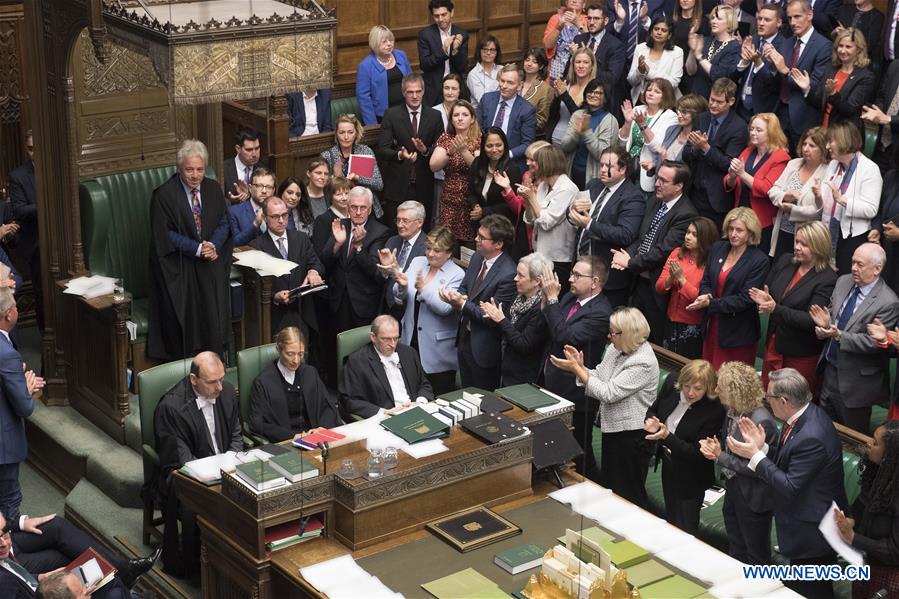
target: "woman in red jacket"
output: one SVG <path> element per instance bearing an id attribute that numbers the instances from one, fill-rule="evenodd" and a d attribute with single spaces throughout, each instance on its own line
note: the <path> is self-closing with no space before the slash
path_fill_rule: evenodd
<path id="1" fill-rule="evenodd" d="M 787 149 L 787 139 L 776 116 L 771 113 L 759 113 L 753 117 L 748 126 L 749 145 L 743 151 L 738 158 L 732 160 L 729 171 L 724 178 L 724 186 L 726 191 L 734 191 L 735 207 L 742 206 L 749 207 L 757 214 L 762 228 L 762 236 L 758 247 L 765 253 L 769 251 L 773 225 L 778 209 L 768 197 L 768 192 L 785 168 L 790 159 Z"/>

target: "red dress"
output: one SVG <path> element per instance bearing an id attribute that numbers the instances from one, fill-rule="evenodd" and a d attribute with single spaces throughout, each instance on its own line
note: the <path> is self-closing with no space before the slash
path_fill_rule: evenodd
<path id="1" fill-rule="evenodd" d="M 757 343 L 754 342 L 745 346 L 725 348 L 719 347 L 718 314 L 710 314 L 708 321 L 703 349 L 703 358 L 711 363 L 716 370 L 725 362 L 732 361 L 740 361 L 754 367 L 755 362 Z M 716 297 L 721 297 L 730 269 L 726 270 L 722 269 L 719 273 L 715 293 Z"/>
<path id="2" fill-rule="evenodd" d="M 445 177 L 443 188 L 443 193 L 440 202 L 439 224 L 448 227 L 459 241 L 473 241 L 475 234 L 475 228 L 470 216 L 471 207 L 468 200 L 468 189 L 469 167 L 460 153 L 449 154 L 449 149 L 454 138 L 444 132 L 437 141 L 437 146 L 446 149 L 450 160 L 444 168 Z M 478 139 L 476 144 L 471 145 L 469 149 L 473 151 L 481 144 Z"/>

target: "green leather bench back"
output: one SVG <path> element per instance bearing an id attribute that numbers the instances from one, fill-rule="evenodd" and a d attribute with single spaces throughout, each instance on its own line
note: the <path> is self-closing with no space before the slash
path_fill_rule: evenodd
<path id="1" fill-rule="evenodd" d="M 354 114 L 361 123 L 362 120 L 361 111 L 358 100 L 356 96 L 346 98 L 332 99 L 331 104 L 331 111 L 332 123 L 336 129 L 337 118 L 343 114 Z"/>

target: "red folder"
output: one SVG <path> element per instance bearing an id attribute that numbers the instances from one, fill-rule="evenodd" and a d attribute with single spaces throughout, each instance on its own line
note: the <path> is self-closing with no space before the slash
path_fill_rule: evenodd
<path id="1" fill-rule="evenodd" d="M 374 156 L 352 154 L 349 160 L 348 173 L 354 173 L 361 177 L 369 178 L 373 177 L 376 162 Z"/>
<path id="2" fill-rule="evenodd" d="M 89 547 L 66 567 L 66 571 L 73 571 L 76 577 L 83 580 L 81 576 L 75 570 L 92 559 L 96 560 L 103 575 L 102 579 L 92 587 L 92 591 L 95 591 L 102 587 L 112 580 L 117 571 L 110 563 L 92 548 Z"/>

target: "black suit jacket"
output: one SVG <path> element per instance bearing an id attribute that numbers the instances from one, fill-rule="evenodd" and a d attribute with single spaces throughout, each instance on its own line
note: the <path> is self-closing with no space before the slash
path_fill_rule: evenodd
<path id="1" fill-rule="evenodd" d="M 520 315 L 514 325 L 509 318 L 508 305 L 502 306 L 507 317 L 499 323 L 503 335 L 504 347 L 502 361 L 502 385 L 506 386 L 530 382 L 534 383 L 538 380 L 544 355 L 544 349 L 548 331 L 546 321 L 542 313 L 539 302 L 528 311 Z"/>
<path id="2" fill-rule="evenodd" d="M 243 180 L 243 174 L 238 175 L 233 155 L 224 161 L 223 168 L 223 177 L 222 184 L 226 195 L 235 191 L 235 186 L 237 182 Z M 261 161 L 255 166 L 264 166 Z M 255 167 L 251 167 L 250 171 L 252 172 Z"/>
<path id="3" fill-rule="evenodd" d="M 882 232 L 884 223 L 891 222 L 899 226 L 899 171 L 891 170 L 884 177 L 882 197 L 878 214 L 872 226 Z M 899 293 L 899 242 L 890 242 L 881 235 L 881 243 L 887 255 L 887 260 L 881 276 L 893 291 Z M 899 73 L 899 68 L 894 70 L 894 66 L 899 67 L 899 61 L 895 61 L 889 66 L 895 73 Z"/>
<path id="4" fill-rule="evenodd" d="M 744 346 L 759 340 L 761 334 L 757 306 L 749 296 L 748 290 L 752 287 L 762 289 L 770 267 L 770 263 L 767 255 L 755 246 L 748 247 L 731 269 L 724 284 L 723 293 L 719 296 L 716 292 L 719 274 L 731 246 L 728 240 L 718 240 L 710 250 L 700 287 L 700 294 L 712 294 L 713 298 L 705 312 L 704 327 L 712 315 L 718 315 L 718 339 L 710 340 L 723 348 Z"/>
<path id="5" fill-rule="evenodd" d="M 671 476 L 664 479 L 673 482 L 675 495 L 682 499 L 694 498 L 703 495 L 705 491 L 715 483 L 715 472 L 714 463 L 703 456 L 699 449 L 699 441 L 717 434 L 721 427 L 727 411 L 718 401 L 705 396 L 688 407 L 677 427 L 675 433 L 669 434 L 667 438 L 658 442 L 658 453 L 663 461 L 663 468 L 670 470 Z M 680 402 L 680 391 L 674 388 L 674 377 L 669 377 L 658 397 L 646 414 L 647 419 L 655 415 L 663 424 Z"/>
<path id="6" fill-rule="evenodd" d="M 21 226 L 17 236 L 17 246 L 21 254 L 28 259 L 38 250 L 38 231 L 34 163 L 30 160 L 9 173 L 9 193 L 13 219 Z"/>
<path id="7" fill-rule="evenodd" d="M 390 409 L 396 405 L 384 367 L 376 350 L 371 343 L 350 354 L 344 369 L 339 388 L 341 405 L 347 413 L 367 418 L 376 414 L 380 408 Z M 399 355 L 400 367 L 410 400 L 414 402 L 419 397 L 424 397 L 430 401 L 434 399 L 433 392 L 424 372 L 418 354 L 412 347 L 399 343 L 396 351 Z"/>
<path id="8" fill-rule="evenodd" d="M 825 342 L 816 338 L 814 331 L 815 326 L 808 311 L 811 305 L 818 305 L 824 308 L 829 307 L 833 290 L 837 279 L 837 273 L 828 267 L 822 271 L 810 270 L 787 292 L 787 288 L 796 272 L 797 267 L 793 262 L 792 253 L 779 257 L 769 274 L 766 281 L 769 291 L 776 304 L 774 311 L 770 314 L 767 329 L 767 337 L 776 334 L 775 349 L 784 356 L 806 356 L 819 355 Z"/>
<path id="9" fill-rule="evenodd" d="M 331 311 L 336 314 L 342 296 L 346 295 L 357 315 L 364 320 L 371 320 L 377 315 L 380 308 L 384 282 L 376 267 L 379 262 L 378 251 L 383 248 L 390 234 L 389 230 L 371 216 L 365 224 L 366 234 L 360 252 L 348 250 L 351 230 L 351 219 L 343 219 L 343 224 L 347 234 L 347 241 L 335 252 L 334 247 L 335 241 L 331 231 L 319 256 L 327 269 Z"/>
<path id="10" fill-rule="evenodd" d="M 417 40 L 420 67 L 422 71 L 425 86 L 424 101 L 424 106 L 435 106 L 443 101 L 442 86 L 446 62 L 449 61 L 449 72 L 458 74 L 465 78 L 467 67 L 469 34 L 466 30 L 454 24 L 450 25 L 450 35 L 462 35 L 463 40 L 456 54 L 448 57 L 442 45 L 439 29 L 437 25 L 433 23 L 419 31 Z"/>
<path id="11" fill-rule="evenodd" d="M 483 367 L 498 367 L 501 360 L 501 333 L 497 324 L 490 319 L 485 318 L 479 305 L 480 301 L 488 301 L 492 298 L 499 304 L 508 305 L 514 300 L 516 293 L 514 278 L 516 271 L 516 261 L 506 252 L 502 252 L 488 271 L 481 285 L 475 294 L 470 293 L 478 277 L 485 258 L 478 253 L 474 254 L 461 284 L 458 289 L 460 294 L 469 296 L 461 308 L 460 329 L 460 336 L 464 327 L 470 324 L 471 349 L 477 363 Z"/>
<path id="12" fill-rule="evenodd" d="M 881 77 L 880 85 L 874 98 L 874 102 L 882 111 L 886 112 L 899 86 L 899 60 L 895 60 L 890 63 L 885 72 Z M 894 144 L 899 143 L 899 114 L 890 117 L 890 126 Z M 896 44 L 897 50 L 899 50 L 899 43 Z M 899 36 L 899 29 L 897 29 L 897 36 Z M 878 127 L 878 134 L 880 131 L 880 127 Z"/>
<path id="13" fill-rule="evenodd" d="M 574 248 L 576 253 L 582 236 L 590 239 L 590 254 L 604 259 L 607 264 L 611 264 L 612 249 L 626 248 L 636 240 L 645 211 L 646 205 L 642 192 L 626 178 L 614 193 L 604 200 L 604 204 L 598 218 L 593 219 L 579 234 Z M 628 272 L 609 269 L 609 277 L 604 288 L 611 290 L 625 289 L 630 283 Z M 595 209 L 595 202 L 605 188 L 601 180 L 593 179 L 587 183 L 586 189 L 589 193 Z"/>
<path id="14" fill-rule="evenodd" d="M 294 230 L 287 230 L 287 259 L 298 264 L 289 274 L 274 279 L 272 285 L 272 294 L 285 290 L 293 289 L 301 285 L 308 271 L 315 270 L 324 278 L 325 269 L 314 249 L 311 241 L 305 233 Z M 318 324 L 315 313 L 313 302 L 299 298 L 289 304 L 271 304 L 271 316 L 272 336 L 287 326 L 298 326 L 306 335 L 309 329 L 318 331 Z M 277 258 L 281 258 L 280 252 L 269 234 L 265 233 L 250 241 L 250 246 Z"/>
<path id="15" fill-rule="evenodd" d="M 386 278 L 384 289 L 384 295 L 388 313 L 392 314 L 397 320 L 401 322 L 405 308 L 397 305 L 392 290 L 394 282 L 392 278 Z M 419 234 L 414 244 L 412 245 L 404 263 L 400 265 L 401 270 L 405 273 L 413 258 L 425 255 L 426 235 L 423 229 Z M 393 235 L 386 241 L 385 248 L 391 251 L 396 251 L 397 258 L 399 257 L 404 240 L 398 235 Z"/>
<path id="16" fill-rule="evenodd" d="M 727 173 L 732 159 L 737 158 L 746 146 L 747 140 L 747 124 L 734 110 L 730 110 L 710 141 L 710 150 L 705 154 L 688 142 L 683 149 L 682 156 L 691 168 L 693 174 L 691 196 L 696 206 L 701 209 L 707 206 L 719 214 L 724 214 L 734 207 L 734 199 L 733 192 L 727 192 L 724 188 L 723 178 Z M 705 112 L 698 117 L 697 129 L 708 134 L 711 121 L 711 113 Z"/>
<path id="17" fill-rule="evenodd" d="M 567 293 L 559 303 L 547 305 L 543 311 L 547 324 L 549 335 L 547 351 L 549 355 L 562 356 L 564 345 L 571 345 L 584 352 L 584 365 L 592 369 L 601 359 L 608 335 L 610 316 L 612 312 L 611 304 L 602 293 L 594 297 L 568 319 L 568 314 L 577 300 L 571 293 Z M 546 388 L 574 402 L 576 411 L 586 411 L 584 388 L 577 386 L 574 374 L 560 370 L 547 360 L 544 371 Z"/>
<path id="18" fill-rule="evenodd" d="M 291 430 L 288 403 L 288 396 L 284 388 L 285 382 L 275 361 L 262 370 L 253 383 L 249 407 L 249 427 L 252 432 L 261 435 L 274 442 L 290 439 L 297 433 L 304 432 Z M 341 426 L 342 422 L 339 416 L 338 404 L 330 399 L 329 394 L 316 369 L 308 364 L 301 364 L 295 375 L 294 384 L 299 381 L 308 428 Z"/>
<path id="19" fill-rule="evenodd" d="M 407 106 L 402 104 L 388 109 L 383 116 L 377 145 L 376 154 L 381 165 L 384 182 L 383 196 L 386 200 L 397 204 L 409 199 L 409 189 L 414 168 L 416 198 L 427 207 L 433 202 L 434 180 L 429 164 L 430 156 L 438 138 L 444 131 L 443 122 L 439 112 L 423 104 L 420 108 L 418 123 L 418 138 L 422 140 L 427 149 L 424 153 L 417 151 L 412 141 L 411 122 Z M 409 160 L 399 160 L 398 153 L 403 146 L 409 153 L 417 152 L 418 156 L 414 164 Z"/>
<path id="20" fill-rule="evenodd" d="M 745 116 L 749 113 L 754 114 L 765 112 L 774 112 L 777 108 L 779 100 L 780 86 L 776 69 L 769 63 L 764 61 L 758 72 L 753 73 L 751 81 L 752 101 L 752 111 L 746 109 L 742 104 L 742 97 L 747 78 L 754 65 L 750 64 L 742 73 L 738 87 L 738 101 L 741 107 L 741 114 Z M 778 32 L 771 41 L 771 45 L 788 59 L 792 50 L 792 46 L 788 46 L 784 35 Z M 760 40 L 757 34 L 752 36 L 752 40 L 756 48 L 760 48 Z M 753 15 L 755 10 L 755 2 L 743 1 L 744 6 L 752 5 Z"/>
<path id="21" fill-rule="evenodd" d="M 837 69 L 829 64 L 818 84 L 811 89 L 806 99 L 810 106 L 823 113 L 824 107 L 827 103 L 831 103 L 830 125 L 847 120 L 855 124 L 859 131 L 864 135 L 865 127 L 860 115 L 862 107 L 869 104 L 874 94 L 876 81 L 874 74 L 869 67 L 854 68 L 840 91 L 826 98 L 824 88 L 826 80 L 834 78 Z"/>
<path id="22" fill-rule="evenodd" d="M 665 262 L 672 251 L 683 244 L 684 235 L 690 223 L 698 215 L 690 199 L 683 195 L 663 217 L 649 250 L 643 254 L 638 253 L 641 242 L 649 230 L 652 221 L 661 206 L 662 202 L 658 197 L 652 197 L 647 204 L 636 240 L 626 249 L 630 256 L 629 271 L 636 274 L 647 272 L 652 285 L 657 281 Z M 657 304 L 662 311 L 667 310 L 667 297 L 655 293 Z"/>

